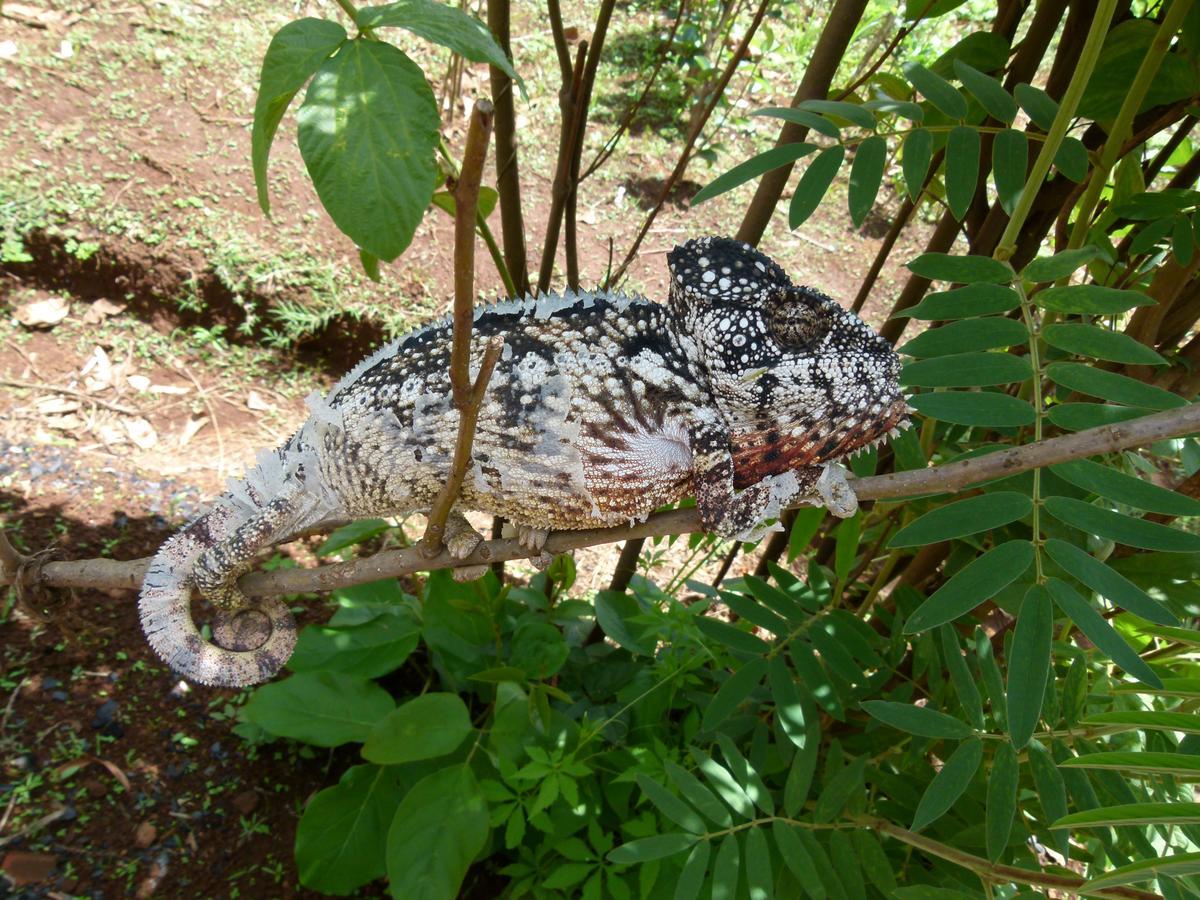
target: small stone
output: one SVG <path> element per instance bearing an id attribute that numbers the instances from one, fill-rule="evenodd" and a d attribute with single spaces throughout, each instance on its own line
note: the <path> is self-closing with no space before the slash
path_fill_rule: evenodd
<path id="1" fill-rule="evenodd" d="M 153 844 L 157 836 L 157 829 L 155 825 L 148 821 L 144 821 L 136 828 L 134 841 L 136 846 L 142 850 Z"/>
<path id="2" fill-rule="evenodd" d="M 108 787 L 105 783 L 95 779 L 85 779 L 82 783 L 85 790 L 90 797 L 95 798 L 99 798 L 105 796 L 108 792 Z"/>
<path id="3" fill-rule="evenodd" d="M 115 721 L 120 706 L 116 700 L 110 699 L 103 703 L 97 710 L 93 719 L 92 724 L 92 728 L 101 728 Z"/>
<path id="4" fill-rule="evenodd" d="M 62 682 L 55 678 L 46 676 L 42 678 L 41 686 L 43 690 L 53 690 L 62 687 Z"/>
<path id="5" fill-rule="evenodd" d="M 210 747 L 210 754 L 217 760 L 224 760 L 228 755 L 219 741 L 213 743 Z"/>
<path id="6" fill-rule="evenodd" d="M 145 419 L 140 417 L 122 419 L 126 433 L 130 440 L 143 451 L 153 448 L 158 442 L 158 436 L 152 425 Z"/>
<path id="7" fill-rule="evenodd" d="M 259 802 L 259 795 L 253 790 L 247 790 L 238 794 L 232 798 L 231 802 L 234 808 L 242 815 L 248 815 L 254 811 L 257 807 Z"/>
<path id="8" fill-rule="evenodd" d="M 139 374 L 135 374 L 127 377 L 126 381 L 134 390 L 142 392 L 148 390 L 151 384 L 150 378 L 144 375 Z"/>
<path id="9" fill-rule="evenodd" d="M 52 692 L 50 696 L 54 700 L 60 702 L 66 702 L 69 698 L 68 694 L 64 691 L 58 690 Z"/>
<path id="10" fill-rule="evenodd" d="M 53 873 L 57 864 L 57 858 L 52 854 L 22 851 L 9 851 L 5 856 L 1 866 L 8 877 L 18 886 L 43 881 L 49 878 Z"/>

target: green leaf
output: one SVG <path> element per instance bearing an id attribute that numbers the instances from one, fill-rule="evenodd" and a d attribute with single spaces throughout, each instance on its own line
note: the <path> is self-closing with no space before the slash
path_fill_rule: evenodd
<path id="1" fill-rule="evenodd" d="M 986 844 L 988 857 L 993 863 L 999 859 L 1007 846 L 1016 810 L 1019 773 L 1017 752 L 1008 742 L 998 744 L 988 776 L 986 807 Z"/>
<path id="2" fill-rule="evenodd" d="M 1155 351 L 1130 336 L 1095 325 L 1082 323 L 1056 323 L 1044 327 L 1042 333 L 1047 343 L 1060 349 L 1077 355 L 1122 363 L 1152 365 L 1166 365 L 1167 361 Z"/>
<path id="3" fill-rule="evenodd" d="M 957 256 L 943 253 L 929 252 L 919 256 L 907 263 L 907 267 L 915 274 L 929 279 L 972 284 L 982 282 L 1001 284 L 1008 284 L 1014 279 L 1013 271 L 1005 264 L 986 256 Z"/>
<path id="4" fill-rule="evenodd" d="M 1020 608 L 1009 658 L 1007 690 L 1008 731 L 1015 749 L 1023 749 L 1028 743 L 1040 717 L 1051 663 L 1051 644 L 1053 636 L 1053 612 L 1050 597 L 1044 585 L 1034 584 L 1026 593 Z"/>
<path id="5" fill-rule="evenodd" d="M 688 849 L 698 840 L 693 834 L 669 833 L 629 841 L 613 849 L 607 857 L 612 863 L 625 864 L 642 863 L 674 855 Z"/>
<path id="6" fill-rule="evenodd" d="M 750 115 L 771 117 L 791 122 L 800 125 L 837 140 L 841 139 L 840 129 L 834 124 L 820 114 L 790 107 L 769 107 L 756 110 Z"/>
<path id="7" fill-rule="evenodd" d="M 396 811 L 387 839 L 387 871 L 391 893 L 396 900 L 454 900 L 471 863 L 486 843 L 489 829 L 488 809 L 470 767 L 464 764 L 451 766 L 435 772 L 416 783 L 404 798 Z"/>
<path id="8" fill-rule="evenodd" d="M 706 830 L 704 823 L 692 808 L 661 785 L 643 773 L 638 773 L 636 777 L 639 785 L 649 799 L 667 818 L 686 831 L 702 835 Z"/>
<path id="9" fill-rule="evenodd" d="M 749 819 L 754 815 L 754 803 L 742 787 L 733 777 L 730 772 L 697 747 L 693 746 L 688 750 L 702 773 L 725 802 L 743 817 Z"/>
<path id="10" fill-rule="evenodd" d="M 908 197 L 915 201 L 920 193 L 928 171 L 932 156 L 933 133 L 924 128 L 916 128 L 904 139 L 901 149 L 902 172 Z"/>
<path id="11" fill-rule="evenodd" d="M 705 708 L 701 728 L 709 732 L 731 715 L 735 709 L 743 703 L 752 691 L 760 685 L 767 672 L 767 659 L 760 657 L 746 662 L 724 682 Z"/>
<path id="12" fill-rule="evenodd" d="M 815 864 L 805 847 L 800 837 L 799 829 L 781 819 L 776 819 L 771 826 L 772 835 L 782 860 L 796 878 L 811 892 L 811 886 L 820 887 Z M 820 895 L 824 896 L 823 887 Z"/>
<path id="13" fill-rule="evenodd" d="M 388 43 L 359 39 L 347 42 L 335 56 L 325 61 L 316 73 L 298 113 L 298 136 L 301 153 L 320 199 L 338 227 L 359 246 L 385 262 L 395 260 L 408 245 L 433 195 L 437 174 L 434 153 L 439 137 L 440 121 L 436 102 L 420 68 L 398 49 Z"/>
<path id="14" fill-rule="evenodd" d="M 850 217 L 855 228 L 862 225 L 873 206 L 882 181 L 887 152 L 887 146 L 884 137 L 873 135 L 862 142 L 859 146 L 852 164 L 848 192 L 848 202 Z"/>
<path id="15" fill-rule="evenodd" d="M 797 511 L 789 537 L 788 558 L 789 563 L 802 553 L 811 541 L 825 517 L 826 510 L 819 507 L 803 509 Z"/>
<path id="16" fill-rule="evenodd" d="M 737 833 L 730 833 L 723 838 L 718 849 L 712 872 L 712 900 L 735 900 L 738 894 L 738 888 L 740 861 L 740 853 Z"/>
<path id="17" fill-rule="evenodd" d="M 857 555 L 860 542 L 863 519 L 859 514 L 843 520 L 837 527 L 835 533 L 835 573 L 838 583 L 844 583 L 848 577 Z"/>
<path id="18" fill-rule="evenodd" d="M 1200 873 L 1200 852 L 1195 853 L 1178 853 L 1142 860 L 1119 867 L 1090 880 L 1080 887 L 1082 893 L 1091 893 L 1116 886 L 1141 882 L 1159 878 L 1182 878 Z"/>
<path id="19" fill-rule="evenodd" d="M 1007 347 L 1026 343 L 1029 339 L 1029 334 L 1023 323 L 1014 319 L 993 316 L 952 322 L 923 332 L 899 348 L 899 352 L 916 357 L 929 357 Z"/>
<path id="20" fill-rule="evenodd" d="M 1038 797 L 1047 820 L 1053 823 L 1052 828 L 1057 826 L 1056 820 L 1067 814 L 1068 802 L 1065 782 L 1049 751 L 1036 740 L 1029 742 L 1027 754 Z M 1067 856 L 1069 834 L 1063 830 L 1051 835 L 1059 851 L 1063 856 Z"/>
<path id="21" fill-rule="evenodd" d="M 919 707 L 910 704 L 878 700 L 868 700 L 861 703 L 861 708 L 871 716 L 888 725 L 907 733 L 924 737 L 944 739 L 963 739 L 973 736 L 973 730 L 961 720 L 927 707 Z"/>
<path id="22" fill-rule="evenodd" d="M 495 189 L 485 186 L 480 186 L 476 206 L 477 211 L 482 218 L 487 219 L 494 210 L 498 202 L 499 196 Z M 456 215 L 457 208 L 454 193 L 448 190 L 436 191 L 432 198 L 432 204 L 446 212 L 452 217 Z"/>
<path id="23" fill-rule="evenodd" d="M 1160 824 L 1173 826 L 1200 824 L 1200 803 L 1190 802 L 1147 802 L 1096 808 L 1064 816 L 1053 823 L 1054 828 L 1080 828 L 1131 825 Z"/>
<path id="24" fill-rule="evenodd" d="M 1119 573 L 1084 551 L 1064 541 L 1052 539 L 1046 542 L 1046 549 L 1050 557 L 1067 572 L 1087 587 L 1106 598 L 1109 602 L 1149 621 L 1170 626 L 1179 624 L 1178 618 L 1163 606 Z"/>
<path id="25" fill-rule="evenodd" d="M 385 5 L 361 8 L 357 13 L 356 22 L 360 29 L 372 29 L 391 26 L 399 26 L 423 38 L 447 48 L 473 62 L 487 63 L 499 69 L 520 85 L 521 79 L 488 28 L 482 23 L 459 8 L 431 0 L 399 0 Z"/>
<path id="26" fill-rule="evenodd" d="M 977 736 L 964 741 L 947 760 L 926 789 L 916 810 L 911 829 L 918 832 L 945 814 L 962 795 L 977 771 L 982 760 L 982 742 Z"/>
<path id="27" fill-rule="evenodd" d="M 864 776 L 867 757 L 861 756 L 839 770 L 824 784 L 819 794 L 812 814 L 814 822 L 821 823 L 834 821 L 856 795 L 862 795 L 865 789 Z"/>
<path id="28" fill-rule="evenodd" d="M 400 667 L 418 645 L 421 625 L 413 612 L 406 607 L 397 606 L 394 612 L 376 614 L 362 624 L 321 626 L 309 625 L 300 632 L 294 652 L 286 665 L 295 672 L 329 671 L 366 678 L 377 678 Z"/>
<path id="29" fill-rule="evenodd" d="M 1077 109 L 1077 114 L 1091 120 L 1103 121 L 1114 119 L 1127 97 L 1132 83 L 1146 57 L 1154 52 L 1151 44 L 1156 40 L 1170 40 L 1170 35 L 1160 35 L 1160 24 L 1152 17 L 1128 19 L 1112 27 L 1108 33 L 1097 64 Z M 1167 104 L 1194 94 L 1196 78 L 1193 67 L 1196 49 L 1194 39 L 1188 52 L 1165 52 L 1136 113 L 1143 112 L 1150 108 Z M 1196 17 L 1194 9 L 1190 17 L 1194 24 Z M 1185 23 L 1182 33 L 1187 34 L 1188 27 Z"/>
<path id="30" fill-rule="evenodd" d="M 804 748 L 808 739 L 808 731 L 817 714 L 811 700 L 802 694 L 782 656 L 778 655 L 771 658 L 768 664 L 768 681 L 777 716 L 785 734 L 796 747 Z"/>
<path id="31" fill-rule="evenodd" d="M 1080 724 L 1091 726 L 1128 725 L 1141 729 L 1173 731 L 1191 734 L 1200 734 L 1200 715 L 1185 713 L 1151 710 L 1127 710 L 1096 713 L 1090 716 Z"/>
<path id="32" fill-rule="evenodd" d="M 925 320 L 940 320 L 966 318 L 1010 311 L 1020 305 L 1020 296 L 1010 288 L 999 285 L 981 283 L 968 285 L 949 291 L 931 293 L 916 306 L 897 312 L 894 318 L 905 316 Z"/>
<path id="33" fill-rule="evenodd" d="M 774 815 L 775 811 L 774 802 L 760 775 L 743 755 L 739 751 L 735 742 L 727 734 L 717 733 L 716 740 L 726 760 L 730 772 L 754 803 L 767 815 Z"/>
<path id="34" fill-rule="evenodd" d="M 359 520 L 338 528 L 332 532 L 326 540 L 314 551 L 316 556 L 321 557 L 329 555 L 351 546 L 364 542 L 389 530 L 391 526 L 386 520 L 375 518 Z"/>
<path id="35" fill-rule="evenodd" d="M 551 678 L 563 667 L 571 651 L 560 629 L 546 621 L 524 621 L 513 631 L 510 645 L 509 660 L 511 665 L 523 670 L 531 679 L 542 680 Z"/>
<path id="36" fill-rule="evenodd" d="M 766 652 L 770 649 L 770 645 L 758 637 L 720 620 L 700 615 L 696 620 L 697 628 L 707 636 L 716 640 L 735 652 L 750 655 L 758 655 Z"/>
<path id="37" fill-rule="evenodd" d="M 1088 754 L 1070 758 L 1058 764 L 1062 767 L 1117 770 L 1130 775 L 1164 774 L 1191 780 L 1200 779 L 1200 758 L 1183 753 L 1140 751 L 1111 751 Z"/>
<path id="38" fill-rule="evenodd" d="M 972 534 L 999 527 L 1027 516 L 1032 510 L 1032 500 L 1025 494 L 1009 491 L 998 491 L 992 493 L 982 494 L 939 507 L 921 516 L 897 532 L 888 543 L 889 548 L 919 546 Z"/>
<path id="39" fill-rule="evenodd" d="M 997 80 L 977 70 L 960 59 L 954 59 L 953 66 L 955 74 L 991 117 L 1005 124 L 1010 124 L 1016 116 L 1017 106 L 1015 101 Z"/>
<path id="40" fill-rule="evenodd" d="M 694 846 L 683 867 L 675 887 L 674 900 L 692 900 L 700 896 L 701 889 L 704 882 L 711 853 L 711 843 L 707 840 L 699 842 Z"/>
<path id="41" fill-rule="evenodd" d="M 980 670 L 981 680 L 991 706 L 991 716 L 1002 727 L 1007 718 L 1007 705 L 1003 681 L 991 639 L 982 626 L 977 624 L 974 630 L 975 656 Z"/>
<path id="42" fill-rule="evenodd" d="M 284 680 L 270 683 L 256 689 L 240 713 L 242 719 L 257 725 L 272 735 L 290 738 L 323 747 L 331 747 L 350 742 L 364 741 L 376 723 L 394 709 L 394 702 L 385 690 L 367 679 L 329 672 L 295 674 Z"/>
<path id="43" fill-rule="evenodd" d="M 799 227 L 811 216 L 826 194 L 844 159 L 844 149 L 840 144 L 823 149 L 809 164 L 799 181 L 789 207 L 789 228 L 794 230 Z"/>
<path id="44" fill-rule="evenodd" d="M 365 759 L 379 764 L 392 765 L 442 756 L 455 750 L 473 730 L 465 703 L 457 694 L 432 692 L 411 699 L 403 703 L 376 724 L 364 743 L 362 754 Z"/>
<path id="45" fill-rule="evenodd" d="M 295 859 L 300 882 L 309 889 L 328 894 L 346 895 L 385 874 L 385 846 L 389 826 L 402 797 L 395 770 L 372 765 L 359 765 L 346 769 L 337 785 L 322 790 L 309 801 L 298 824 L 295 842 Z"/>
<path id="46" fill-rule="evenodd" d="M 942 625 L 939 629 L 945 663 L 961 705 L 973 727 L 982 731 L 985 726 L 981 695 L 963 655 L 956 632 L 950 625 Z"/>
<path id="47" fill-rule="evenodd" d="M 1151 690 L 1140 685 L 1130 684 L 1117 684 L 1113 686 L 1113 692 L 1120 693 L 1155 694 L 1180 699 L 1200 699 L 1200 678 L 1167 678 L 1152 686 Z"/>
<path id="48" fill-rule="evenodd" d="M 1070 275 L 1082 266 L 1100 256 L 1100 250 L 1092 244 L 1080 248 L 1067 250 L 1048 257 L 1043 257 L 1032 260 L 1021 273 L 1024 277 L 1035 283 L 1050 282 Z"/>
<path id="49" fill-rule="evenodd" d="M 1031 424 L 1035 417 L 1034 409 L 1024 400 L 1003 394 L 983 391 L 985 392 L 948 392 L 916 395 L 909 399 L 910 404 L 927 417 L 963 425 L 1001 427 L 1015 427 Z"/>
<path id="50" fill-rule="evenodd" d="M 860 105 L 841 101 L 810 99 L 800 103 L 798 108 L 825 115 L 836 116 L 867 130 L 874 131 L 876 124 L 875 116 Z"/>
<path id="51" fill-rule="evenodd" d="M 966 565 L 925 601 L 909 618 L 904 627 L 904 633 L 912 634 L 951 622 L 993 596 L 1025 572 L 1033 560 L 1034 551 L 1031 543 L 1024 540 L 1012 540 L 993 548 Z"/>
<path id="52" fill-rule="evenodd" d="M 1065 136 L 1055 156 L 1054 164 L 1062 174 L 1073 182 L 1080 183 L 1086 178 L 1090 164 L 1087 150 L 1084 144 L 1076 138 L 1069 136 Z"/>
<path id="53" fill-rule="evenodd" d="M 940 356 L 907 363 L 902 369 L 900 383 L 904 385 L 927 387 L 974 387 L 998 385 L 1027 380 L 1032 376 L 1032 369 L 1027 359 L 1007 353 L 988 352 L 984 351 Z"/>
<path id="54" fill-rule="evenodd" d="M 652 634 L 638 626 L 634 621 L 642 612 L 636 598 L 627 593 L 604 590 L 597 592 L 594 602 L 596 621 L 606 636 L 624 649 L 638 655 L 653 656 L 656 643 Z M 701 630 L 705 631 L 708 624 L 718 625 L 752 640 L 759 640 L 739 631 L 718 620 L 701 617 L 697 622 Z"/>
<path id="55" fill-rule="evenodd" d="M 867 101 L 861 104 L 864 109 L 891 114 L 907 119 L 913 122 L 920 122 L 924 120 L 925 112 L 920 105 L 907 101 L 896 100 L 886 96 L 881 96 L 873 100 Z"/>
<path id="56" fill-rule="evenodd" d="M 948 135 L 946 148 L 945 185 L 948 204 L 956 219 L 962 220 L 965 216 L 975 192 L 979 176 L 981 141 L 979 133 L 976 129 L 968 126 L 956 126 Z"/>
<path id="57" fill-rule="evenodd" d="M 850 833 L 856 855 L 862 870 L 870 881 L 886 897 L 890 897 L 897 888 L 897 884 L 892 864 L 879 841 L 871 832 L 864 829 L 856 829 Z"/>
<path id="58" fill-rule="evenodd" d="M 1058 104 L 1044 91 L 1025 83 L 1019 83 L 1014 91 L 1016 101 L 1034 123 L 1043 131 L 1049 131 L 1058 112 Z"/>
<path id="59" fill-rule="evenodd" d="M 1163 687 L 1163 682 L 1098 612 L 1064 582 L 1056 578 L 1049 578 L 1047 586 L 1055 602 L 1087 638 L 1106 656 L 1136 679 L 1157 688 Z"/>
<path id="60" fill-rule="evenodd" d="M 728 191 L 781 166 L 788 165 L 818 149 L 815 145 L 801 142 L 775 147 L 754 156 L 721 175 L 706 186 L 692 198 L 691 203 L 693 207 Z"/>
<path id="61" fill-rule="evenodd" d="M 1119 289 L 1089 284 L 1051 287 L 1041 291 L 1032 298 L 1034 302 L 1046 310 L 1067 314 L 1094 315 L 1109 315 L 1122 313 L 1136 307 L 1153 305 L 1154 301 L 1146 295 L 1137 291 Z"/>
<path id="62" fill-rule="evenodd" d="M 961 120 L 966 117 L 968 109 L 966 101 L 956 88 L 947 81 L 918 63 L 910 62 L 902 65 L 903 72 L 913 86 L 939 110 L 951 119 Z"/>
<path id="63" fill-rule="evenodd" d="M 752 828 L 745 834 L 744 859 L 744 867 L 751 900 L 765 900 L 774 896 L 774 882 L 770 855 L 765 830 L 761 828 Z"/>
<path id="64" fill-rule="evenodd" d="M 1109 402 L 1158 410 L 1174 409 L 1187 405 L 1187 401 L 1178 395 L 1127 376 L 1085 364 L 1068 362 L 1055 362 L 1046 367 L 1047 375 L 1058 384 L 1071 390 L 1101 398 Z"/>
<path id="65" fill-rule="evenodd" d="M 1011 214 L 1024 188 L 1028 166 L 1028 140 L 1024 132 L 1009 128 L 997 133 L 993 145 L 993 173 L 998 200 L 1005 212 Z"/>
<path id="66" fill-rule="evenodd" d="M 664 761 L 664 770 L 681 793 L 699 812 L 719 827 L 728 828 L 732 826 L 732 818 L 728 808 L 690 772 L 670 761 Z"/>
<path id="67" fill-rule="evenodd" d="M 267 180 L 268 162 L 273 139 L 283 116 L 295 95 L 323 64 L 347 39 L 347 33 L 339 23 L 323 19 L 301 18 L 285 25 L 274 35 L 263 59 L 252 132 L 252 163 L 259 204 L 265 214 L 270 214 Z"/>
<path id="68" fill-rule="evenodd" d="M 1115 424 L 1149 415 L 1152 411 L 1135 408 L 1088 402 L 1059 403 L 1047 409 L 1047 418 L 1055 425 L 1066 430 L 1079 431 L 1104 425 Z"/>
<path id="69" fill-rule="evenodd" d="M 1156 523 L 1100 508 L 1085 502 L 1062 496 L 1052 496 L 1045 499 L 1045 507 L 1055 518 L 1075 528 L 1130 546 L 1146 549 L 1173 552 L 1200 552 L 1200 536 L 1185 532 Z"/>

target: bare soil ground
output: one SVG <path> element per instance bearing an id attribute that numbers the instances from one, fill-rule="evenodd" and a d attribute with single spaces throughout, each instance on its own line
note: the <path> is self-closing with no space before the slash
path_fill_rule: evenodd
<path id="1" fill-rule="evenodd" d="M 451 220 L 432 210 L 405 255 L 374 286 L 359 273 L 355 251 L 321 212 L 285 121 L 272 157 L 273 220 L 258 212 L 249 165 L 249 127 L 259 62 L 272 31 L 295 15 L 333 16 L 333 6 L 167 0 L 132 2 L 5 3 L 0 25 L 0 240 L 0 514 L 17 549 L 72 558 L 146 556 L 263 447 L 279 443 L 304 417 L 303 400 L 387 335 L 445 309 L 451 294 Z M 283 742 L 254 749 L 229 732 L 243 694 L 181 687 L 147 650 L 130 593 L 77 592 L 31 597 L 0 612 L 0 897 L 302 897 L 291 856 L 295 824 L 308 797 L 337 778 L 346 761 Z M 603 276 L 612 240 L 618 260 L 641 222 L 642 208 L 670 169 L 679 146 L 646 127 L 627 138 L 607 165 L 581 188 L 582 269 L 592 280 Z M 878 224 L 897 203 L 884 189 L 874 227 L 851 231 L 841 195 L 798 234 L 788 233 L 781 211 L 762 244 L 796 277 L 849 301 L 879 244 Z M 531 96 L 518 107 L 530 257 L 539 252 L 558 125 L 553 48 L 532 10 L 523 10 L 514 51 Z M 686 196 L 770 138 L 769 127 L 756 136 L 744 118 L 729 130 L 725 153 L 714 171 L 697 162 L 685 190 L 664 209 L 631 271 L 630 288 L 657 298 L 665 287 L 664 251 L 691 235 L 734 232 L 750 187 L 690 211 Z M 603 586 L 615 556 L 612 550 L 580 556 L 580 589 Z M 867 305 L 867 318 L 881 319 L 900 274 L 892 264 Z M 640 73 L 605 66 L 600 91 L 620 98 Z M 784 69 L 752 106 L 786 104 L 794 72 Z M 498 295 L 499 278 L 481 252 L 476 276 L 482 298 Z M 444 54 L 407 42 L 435 81 L 445 65 Z M 468 66 L 463 94 L 486 91 L 486 70 Z M 567 20 L 586 32 L 591 17 L 583 4 L 568 4 Z M 585 163 L 614 125 L 608 120 L 594 127 Z M 444 133 L 453 149 L 461 138 L 461 112 Z M 652 574 L 666 579 L 672 558 Z M 318 601 L 306 616 L 325 617 Z M 311 563 L 302 545 L 291 555 Z"/>

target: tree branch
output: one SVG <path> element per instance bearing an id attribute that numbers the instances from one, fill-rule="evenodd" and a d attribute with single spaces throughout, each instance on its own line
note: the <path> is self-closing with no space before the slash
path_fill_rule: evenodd
<path id="1" fill-rule="evenodd" d="M 849 480 L 860 500 L 897 499 L 927 494 L 954 492 L 981 482 L 1079 458 L 1118 451 L 1200 431 L 1200 405 L 1190 405 L 1121 423 L 1103 426 L 936 467 Z M 444 550 L 428 558 L 417 547 L 382 552 L 367 558 L 309 569 L 296 569 L 249 573 L 240 579 L 237 586 L 248 595 L 259 596 L 330 590 L 411 573 L 460 566 L 475 566 L 530 556 L 515 538 L 483 542 L 469 558 L 454 559 Z M 23 576 L 23 582 L 58 587 L 137 590 L 149 559 L 121 562 L 105 559 L 91 559 L 71 562 L 51 562 Z M 659 512 L 637 525 L 551 533 L 544 550 L 552 554 L 629 539 L 690 533 L 702 530 L 697 511 L 691 508 Z M 6 573 L 0 583 L 12 583 Z"/>

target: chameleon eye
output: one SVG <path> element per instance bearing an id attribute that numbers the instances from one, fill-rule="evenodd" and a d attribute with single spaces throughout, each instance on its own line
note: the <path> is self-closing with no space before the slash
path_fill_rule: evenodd
<path id="1" fill-rule="evenodd" d="M 773 336 L 787 350 L 801 350 L 815 346 L 828 333 L 831 318 L 821 312 L 814 300 L 798 290 L 775 295 L 768 316 L 768 325 Z"/>

